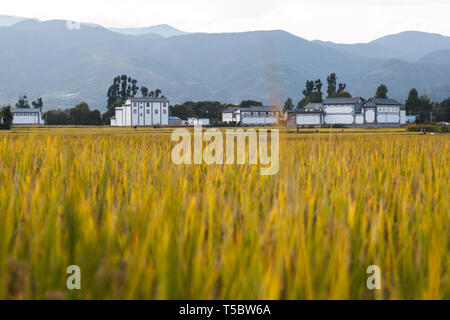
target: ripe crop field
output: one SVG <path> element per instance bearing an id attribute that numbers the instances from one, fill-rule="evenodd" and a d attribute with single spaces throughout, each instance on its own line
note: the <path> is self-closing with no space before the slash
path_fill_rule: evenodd
<path id="1" fill-rule="evenodd" d="M 449 234 L 450 212 L 450 173 L 449 169 L 450 135 L 422 136 L 402 130 L 323 130 L 319 133 L 284 129 L 280 132 L 280 170 L 275 176 L 262 176 L 257 165 L 174 165 L 170 157 L 172 146 L 168 129 L 66 128 L 17 128 L 9 132 L 0 132 L 0 299 L 323 299 L 450 299 L 450 243 Z M 81 269 L 81 290 L 68 290 L 66 268 L 77 264 Z M 380 266 L 382 290 L 369 290 L 366 285 L 370 265 Z"/>

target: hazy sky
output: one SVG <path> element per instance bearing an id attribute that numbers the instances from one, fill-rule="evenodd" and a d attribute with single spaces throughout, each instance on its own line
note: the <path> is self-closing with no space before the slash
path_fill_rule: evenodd
<path id="1" fill-rule="evenodd" d="M 10 1 L 1 0 L 0 14 L 4 14 L 38 18 L 42 20 L 55 19 L 67 19 L 101 24 L 110 27 L 140 27 L 158 24 L 168 24 L 183 30 L 193 32 L 234 32 L 256 30 L 282 29 L 310 40 L 317 39 L 349 43 L 369 41 L 381 36 L 408 30 L 416 30 L 450 35 L 450 24 L 448 16 L 450 9 L 450 0 L 161 0 L 157 1 L 141 0 L 19 0 Z"/>

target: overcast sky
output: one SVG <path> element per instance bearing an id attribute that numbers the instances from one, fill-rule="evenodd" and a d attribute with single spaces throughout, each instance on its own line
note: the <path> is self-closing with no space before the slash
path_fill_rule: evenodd
<path id="1" fill-rule="evenodd" d="M 241 0 L 66 0 L 15 0 L 11 1 L 1 0 L 0 14 L 34 17 L 44 20 L 55 19 L 68 19 L 77 21 L 97 23 L 109 27 L 141 27 L 159 24 L 169 24 L 184 31 L 195 32 L 234 32 L 260 30 L 282 29 L 309 40 L 318 39 L 344 43 L 367 42 L 388 34 L 409 30 L 414 30 L 438 33 L 450 36 L 450 24 L 448 15 L 450 11 L 450 0 Z"/>

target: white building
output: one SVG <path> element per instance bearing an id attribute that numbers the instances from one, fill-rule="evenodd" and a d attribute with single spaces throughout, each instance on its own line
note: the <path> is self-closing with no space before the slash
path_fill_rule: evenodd
<path id="1" fill-rule="evenodd" d="M 305 109 L 296 112 L 296 126 L 331 126 L 336 125 L 348 127 L 399 127 L 406 122 L 406 115 L 405 111 L 401 109 L 401 104 L 393 99 L 381 99 L 373 98 L 366 101 L 359 97 L 354 98 L 338 98 L 326 99 L 321 106 L 321 108 Z"/>
<path id="2" fill-rule="evenodd" d="M 167 126 L 169 123 L 169 101 L 165 98 L 129 98 L 123 106 L 115 108 L 115 116 L 111 118 L 111 126 L 151 126 L 158 125 Z"/>
<path id="3" fill-rule="evenodd" d="M 45 123 L 42 116 L 42 111 L 41 109 L 29 108 L 19 108 L 15 109 L 11 109 L 11 112 L 13 116 L 13 125 L 40 125 L 45 124 Z"/>
<path id="4" fill-rule="evenodd" d="M 187 125 L 190 126 L 209 126 L 210 124 L 210 120 L 205 118 L 188 118 L 187 121 Z"/>
<path id="5" fill-rule="evenodd" d="M 247 108 L 234 107 L 225 109 L 222 113 L 222 121 L 225 123 L 233 123 L 231 122 L 240 123 L 243 125 L 256 125 L 256 126 L 260 125 L 264 126 L 277 124 L 282 116 L 282 112 L 281 108 L 277 107 L 263 106 L 255 106 Z"/>

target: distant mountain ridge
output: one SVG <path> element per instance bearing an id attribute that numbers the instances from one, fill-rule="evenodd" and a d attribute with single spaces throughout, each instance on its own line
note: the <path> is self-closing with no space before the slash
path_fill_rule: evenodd
<path id="1" fill-rule="evenodd" d="M 112 31 L 123 34 L 130 35 L 140 35 L 147 34 L 151 33 L 159 35 L 165 38 L 174 36 L 178 36 L 188 34 L 188 33 L 175 28 L 171 26 L 166 24 L 158 25 L 148 27 L 138 28 L 110 28 Z"/>
<path id="2" fill-rule="evenodd" d="M 0 15 L 0 27 L 11 26 L 22 21 L 26 20 L 30 19 L 28 18 L 14 16 L 4 15 Z"/>
<path id="3" fill-rule="evenodd" d="M 47 108 L 61 108 L 70 107 L 81 101 L 87 101 L 93 108 L 105 109 L 107 89 L 116 75 L 127 74 L 151 89 L 160 88 L 172 103 L 194 100 L 216 100 L 233 103 L 248 99 L 260 100 L 267 104 L 281 104 L 288 96 L 299 101 L 306 80 L 321 78 L 326 87 L 326 75 L 336 71 L 339 83 L 344 81 L 352 94 L 369 98 L 373 96 L 378 85 L 383 82 L 390 88 L 389 96 L 401 101 L 405 100 L 409 91 L 413 87 L 437 100 L 442 100 L 450 95 L 450 67 L 445 56 L 446 50 L 435 50 L 445 48 L 448 37 L 440 36 L 438 41 L 432 39 L 427 50 L 418 51 L 415 55 L 424 54 L 415 60 L 402 59 L 395 56 L 384 58 L 377 56 L 376 47 L 380 54 L 386 47 L 393 52 L 402 49 L 394 44 L 411 38 L 408 34 L 401 34 L 367 44 L 373 48 L 372 56 L 363 53 L 367 46 L 338 48 L 333 44 L 307 40 L 283 31 L 263 31 L 219 34 L 195 33 L 164 37 L 153 32 L 134 35 L 119 33 L 97 25 L 82 24 L 80 29 L 68 28 L 67 22 L 60 20 L 41 22 L 25 20 L 8 27 L 0 27 L 0 42 L 9 44 L 0 53 L 0 103 L 14 103 L 20 94 L 26 94 L 32 99 L 41 95 Z M 414 35 L 427 38 L 427 34 Z M 408 48 L 416 47 L 405 42 Z"/>
<path id="4" fill-rule="evenodd" d="M 418 60 L 426 55 L 436 51 L 450 50 L 450 37 L 444 36 L 439 34 L 435 34 L 415 31 L 409 31 L 383 37 L 368 43 L 350 44 L 340 44 L 316 40 L 315 42 L 332 48 L 344 52 L 371 58 L 382 59 L 400 59 L 412 62 Z"/>

